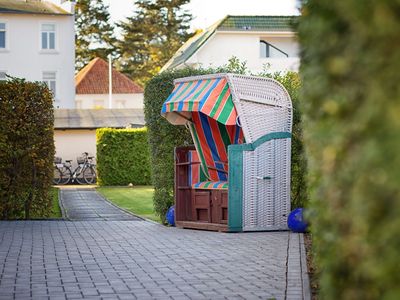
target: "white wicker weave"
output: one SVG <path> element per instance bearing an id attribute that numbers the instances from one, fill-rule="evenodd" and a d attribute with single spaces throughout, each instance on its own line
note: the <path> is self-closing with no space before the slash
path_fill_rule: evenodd
<path id="1" fill-rule="evenodd" d="M 290 179 L 291 157 L 291 138 L 278 138 L 267 141 L 252 151 L 243 151 L 243 203 L 242 212 L 243 222 L 242 227 L 244 231 L 269 230 L 279 230 L 287 228 L 287 216 L 290 211 Z M 233 100 L 244 135 L 246 143 L 253 143 L 262 137 L 270 133 L 283 132 L 292 133 L 292 105 L 290 97 L 285 88 L 279 83 L 273 79 L 233 74 L 216 74 L 201 76 L 189 77 L 175 80 L 175 84 L 180 82 L 225 77 L 229 84 Z M 184 117 L 181 122 L 186 122 Z"/>

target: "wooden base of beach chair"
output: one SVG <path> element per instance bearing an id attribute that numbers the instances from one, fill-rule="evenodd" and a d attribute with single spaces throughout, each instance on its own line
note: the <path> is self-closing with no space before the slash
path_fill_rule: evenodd
<path id="1" fill-rule="evenodd" d="M 181 221 L 180 221 L 176 221 L 176 227 L 180 228 L 193 229 L 205 230 L 210 231 L 227 232 L 228 230 L 228 226 L 223 224 L 219 224 L 204 222 Z"/>

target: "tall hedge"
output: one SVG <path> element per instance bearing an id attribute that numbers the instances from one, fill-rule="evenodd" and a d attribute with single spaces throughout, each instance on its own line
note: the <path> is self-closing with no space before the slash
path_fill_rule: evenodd
<path id="1" fill-rule="evenodd" d="M 54 123 L 52 94 L 43 83 L 33 82 L 28 82 L 18 79 L 0 81 L 0 219 L 16 219 L 36 217 L 46 217 L 50 214 L 52 206 L 51 187 L 53 175 L 53 159 L 55 151 L 53 138 L 54 134 L 53 129 Z"/>
<path id="2" fill-rule="evenodd" d="M 148 132 L 146 128 L 134 129 L 122 129 L 102 128 L 96 130 L 97 158 L 97 180 L 99 185 L 127 185 L 131 183 L 135 185 L 147 185 L 151 183 L 151 176 L 149 152 L 147 137 Z"/>
<path id="3" fill-rule="evenodd" d="M 304 2 L 303 15 L 300 22 L 299 33 L 302 50 L 302 73 L 304 88 L 302 98 L 305 114 L 305 135 L 310 168 L 313 233 L 315 238 L 317 261 L 321 271 L 321 299 L 400 299 L 399 251 L 400 247 L 400 116 L 400 2 L 395 0 L 369 1 L 349 0 L 345 1 L 309 0 Z"/>
<path id="4" fill-rule="evenodd" d="M 146 84 L 144 99 L 146 123 L 149 129 L 149 139 L 152 162 L 153 183 L 155 187 L 154 203 L 156 211 L 160 216 L 163 219 L 168 208 L 173 204 L 174 164 L 173 149 L 177 146 L 193 144 L 192 140 L 188 131 L 184 126 L 178 126 L 172 125 L 160 116 L 162 104 L 173 90 L 173 80 L 177 78 L 206 74 L 226 72 L 249 73 L 245 65 L 233 57 L 227 65 L 217 69 L 187 69 L 164 72 L 156 76 Z M 307 199 L 307 192 L 305 180 L 306 161 L 303 148 L 300 110 L 298 108 L 298 93 L 300 85 L 300 80 L 298 74 L 293 72 L 285 74 L 258 74 L 262 76 L 272 77 L 281 82 L 287 89 L 293 100 L 294 108 L 294 119 L 292 147 L 292 206 L 297 207 L 306 205 Z"/>

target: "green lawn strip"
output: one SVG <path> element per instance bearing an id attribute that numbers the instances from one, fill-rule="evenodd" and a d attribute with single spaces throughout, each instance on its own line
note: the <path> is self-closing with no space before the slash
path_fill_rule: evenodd
<path id="1" fill-rule="evenodd" d="M 62 218 L 62 214 L 61 209 L 59 205 L 59 189 L 57 188 L 52 187 L 51 191 L 52 195 L 52 211 L 50 217 L 51 218 L 56 218 L 54 219 Z"/>
<path id="2" fill-rule="evenodd" d="M 159 217 L 155 215 L 154 211 L 153 202 L 153 196 L 154 190 L 152 186 L 136 186 L 134 187 L 101 187 L 97 188 L 97 191 L 110 201 L 116 205 L 131 212 L 136 215 L 158 222 L 161 222 Z"/>

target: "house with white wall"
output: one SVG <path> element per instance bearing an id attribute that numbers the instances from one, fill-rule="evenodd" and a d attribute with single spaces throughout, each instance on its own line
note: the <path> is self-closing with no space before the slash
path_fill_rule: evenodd
<path id="1" fill-rule="evenodd" d="M 137 84 L 125 75 L 111 67 L 111 75 L 110 71 L 109 64 L 101 58 L 95 58 L 79 71 L 75 78 L 76 82 L 76 108 L 81 109 L 94 109 L 109 108 L 124 109 L 128 108 L 141 109 L 143 108 L 143 89 Z M 111 76 L 111 100 L 110 97 L 110 86 L 109 82 L 110 74 Z"/>
<path id="2" fill-rule="evenodd" d="M 283 71 L 297 71 L 299 67 L 299 46 L 293 24 L 298 16 L 269 16 L 265 15 L 257 16 L 234 16 L 228 15 L 223 19 L 189 39 L 164 66 L 161 71 L 172 69 L 180 69 L 186 67 L 191 67 L 195 68 L 220 67 L 227 64 L 229 59 L 236 57 L 242 62 L 246 62 L 246 65 L 252 73 L 259 73 L 266 70 L 270 72 Z"/>
<path id="3" fill-rule="evenodd" d="M 58 109 L 54 111 L 54 137 L 56 152 L 56 156 L 60 157 L 64 160 L 73 160 L 73 165 L 76 166 L 76 158 L 82 155 L 83 152 L 88 152 L 90 156 L 96 157 L 96 129 L 105 127 L 110 128 L 139 128 L 145 126 L 144 114 L 143 109 Z"/>
<path id="4" fill-rule="evenodd" d="M 5 80 L 7 75 L 14 77 L 23 78 L 29 81 L 44 81 L 52 91 L 54 96 L 54 108 L 75 108 L 75 84 L 74 80 L 75 66 L 75 41 L 74 18 L 74 1 L 55 0 L 51 2 L 43 0 L 0 0 L 0 80 Z"/>

